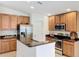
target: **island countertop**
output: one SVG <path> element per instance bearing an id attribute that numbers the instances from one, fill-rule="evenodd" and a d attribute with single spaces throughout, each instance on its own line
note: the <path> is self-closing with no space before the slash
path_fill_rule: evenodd
<path id="1" fill-rule="evenodd" d="M 45 41 L 40 41 L 32 40 L 31 44 L 24 43 L 22 42 L 24 44 L 29 47 L 34 47 L 47 44 L 55 42 L 54 38 L 53 40 L 52 38 L 51 42 Z"/>

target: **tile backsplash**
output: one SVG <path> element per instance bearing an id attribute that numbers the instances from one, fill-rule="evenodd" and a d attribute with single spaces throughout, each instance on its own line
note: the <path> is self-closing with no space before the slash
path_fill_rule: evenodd
<path id="1" fill-rule="evenodd" d="M 48 33 L 58 35 L 58 33 L 61 33 L 65 36 L 70 36 L 70 32 L 62 31 L 51 31 Z M 77 32 L 78 36 L 79 39 L 79 32 Z"/>
<path id="2" fill-rule="evenodd" d="M 57 35 L 61 33 L 62 34 L 64 35 L 62 36 L 70 36 L 70 32 L 60 31 L 51 31 L 48 33 Z"/>
<path id="3" fill-rule="evenodd" d="M 0 36 L 9 35 L 16 35 L 17 34 L 17 30 L 0 30 Z"/>

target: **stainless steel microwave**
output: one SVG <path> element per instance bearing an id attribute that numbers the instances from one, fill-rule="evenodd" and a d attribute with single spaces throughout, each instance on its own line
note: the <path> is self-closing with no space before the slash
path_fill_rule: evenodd
<path id="1" fill-rule="evenodd" d="M 55 30 L 61 31 L 64 30 L 65 32 L 66 28 L 66 24 L 56 24 L 55 26 Z"/>

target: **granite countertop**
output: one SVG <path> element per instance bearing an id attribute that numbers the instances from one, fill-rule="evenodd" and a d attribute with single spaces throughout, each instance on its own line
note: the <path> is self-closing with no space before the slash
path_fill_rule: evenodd
<path id="1" fill-rule="evenodd" d="M 68 36 L 60 35 L 53 35 L 52 38 L 54 38 L 56 40 L 60 40 L 64 41 L 75 42 L 79 41 L 79 38 L 77 38 L 73 40 Z M 49 36 L 50 38 L 50 33 Z"/>
<path id="2" fill-rule="evenodd" d="M 77 39 L 66 39 L 68 40 L 64 39 L 63 41 L 74 42 L 75 42 L 79 41 L 79 38 L 75 38 Z"/>
<path id="3" fill-rule="evenodd" d="M 0 36 L 0 39 L 8 39 L 17 38 L 17 36 L 15 35 L 6 35 L 4 36 Z"/>
<path id="4" fill-rule="evenodd" d="M 26 44 L 22 42 L 24 44 L 29 47 L 34 47 L 47 44 L 55 42 L 55 40 L 50 41 L 52 42 L 44 41 L 40 41 L 32 40 L 31 44 Z"/>
<path id="5" fill-rule="evenodd" d="M 37 41 L 39 42 L 34 41 L 31 43 L 32 44 L 27 46 L 31 47 L 38 46 L 51 43 L 55 42 L 55 40 L 53 40 L 50 42 L 45 41 L 47 42 L 41 42 Z"/>

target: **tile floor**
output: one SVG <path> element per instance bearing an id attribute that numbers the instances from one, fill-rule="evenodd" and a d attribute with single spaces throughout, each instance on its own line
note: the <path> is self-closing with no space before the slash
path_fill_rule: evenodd
<path id="1" fill-rule="evenodd" d="M 56 54 L 58 53 L 55 53 L 55 57 L 65 57 L 67 56 Z"/>
<path id="2" fill-rule="evenodd" d="M 0 57 L 16 57 L 16 51 L 13 51 L 11 52 L 0 54 Z"/>

